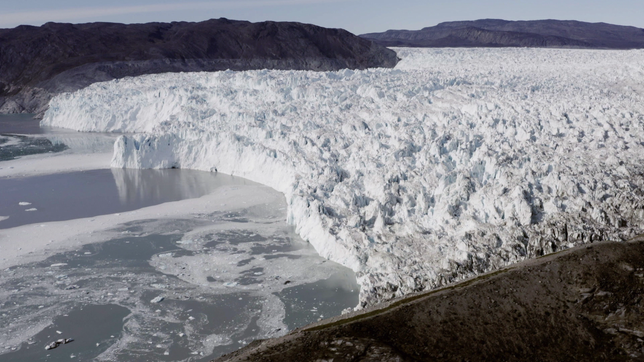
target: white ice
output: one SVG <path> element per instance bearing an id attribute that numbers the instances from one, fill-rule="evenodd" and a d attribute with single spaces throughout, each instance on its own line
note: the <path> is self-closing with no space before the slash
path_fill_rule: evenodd
<path id="1" fill-rule="evenodd" d="M 323 255 L 358 272 L 362 304 L 429 288 L 560 248 L 601 239 L 622 239 L 641 232 L 644 219 L 644 162 L 644 50 L 616 51 L 530 49 L 396 49 L 402 60 L 396 69 L 326 72 L 288 71 L 258 71 L 151 75 L 99 83 L 71 94 L 54 97 L 41 124 L 93 132 L 133 132 L 142 134 L 119 137 L 115 145 L 111 166 L 133 168 L 186 168 L 216 170 L 261 182 L 285 194 L 288 205 L 288 222 Z"/>

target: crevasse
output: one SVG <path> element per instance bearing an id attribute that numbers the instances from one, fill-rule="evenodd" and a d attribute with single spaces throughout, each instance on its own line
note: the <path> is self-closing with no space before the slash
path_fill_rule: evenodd
<path id="1" fill-rule="evenodd" d="M 326 72 L 288 71 L 256 71 L 149 75 L 101 83 L 53 99 L 41 124 L 92 132 L 135 132 L 119 138 L 114 147 L 113 167 L 140 168 L 189 168 L 227 173 L 257 181 L 283 192 L 289 206 L 288 219 L 321 255 L 354 269 L 361 285 L 361 306 L 430 288 L 562 248 L 603 239 L 624 239 L 641 232 L 644 225 L 644 111 L 644 51 L 607 51 L 535 49 L 396 49 L 402 60 L 396 69 Z"/>

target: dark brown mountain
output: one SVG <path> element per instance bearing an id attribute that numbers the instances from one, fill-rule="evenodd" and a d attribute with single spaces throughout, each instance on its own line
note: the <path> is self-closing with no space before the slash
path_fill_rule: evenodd
<path id="1" fill-rule="evenodd" d="M 438 290 L 397 300 L 359 312 L 310 325 L 277 339 L 254 342 L 245 348 L 216 360 L 220 362 L 247 361 L 399 361 L 643 361 L 644 355 L 644 236 L 623 243 L 607 242 L 585 245 L 525 262 Z"/>
<path id="2" fill-rule="evenodd" d="M 482 19 L 484 20 L 449 22 L 415 31 L 403 30 L 389 30 L 385 32 L 360 35 L 385 46 L 416 47 L 549 47 L 572 48 L 626 49 L 644 48 L 644 29 L 627 26 L 622 26 L 603 23 L 591 23 L 575 21 L 546 20 L 530 21 L 509 21 L 493 19 Z"/>
<path id="3" fill-rule="evenodd" d="M 199 23 L 182 22 L 135 24 L 99 23 L 77 24 L 48 23 L 40 27 L 21 26 L 11 29 L 0 29 L 0 112 L 43 112 L 51 96 L 61 92 L 77 90 L 94 82 L 145 74 L 165 72 L 266 69 L 335 70 L 344 68 L 359 69 L 374 67 L 393 67 L 398 62 L 395 52 L 341 29 L 329 29 L 307 24 L 288 22 L 268 22 L 254 23 L 224 19 L 213 19 Z"/>

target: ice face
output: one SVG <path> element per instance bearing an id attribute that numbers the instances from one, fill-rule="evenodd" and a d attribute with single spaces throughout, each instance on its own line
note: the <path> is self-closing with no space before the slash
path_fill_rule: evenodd
<path id="1" fill-rule="evenodd" d="M 362 305 L 439 285 L 561 248 L 602 239 L 623 239 L 641 232 L 644 220 L 643 180 L 644 92 L 644 51 L 607 51 L 532 49 L 397 49 L 402 60 L 396 69 L 334 72 L 260 71 L 152 75 L 95 84 L 75 93 L 53 98 L 42 124 L 85 131 L 143 133 L 119 138 L 114 146 L 113 168 L 190 168 L 234 174 L 266 184 L 284 193 L 289 207 L 288 219 L 321 255 L 348 266 L 358 273 Z"/>

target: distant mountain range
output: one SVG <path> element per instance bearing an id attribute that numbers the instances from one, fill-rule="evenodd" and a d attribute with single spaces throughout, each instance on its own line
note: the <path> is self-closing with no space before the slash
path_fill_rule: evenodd
<path id="1" fill-rule="evenodd" d="M 234 21 L 221 18 L 196 23 L 184 22 L 136 24 L 98 23 L 78 24 L 48 23 L 40 27 L 21 26 L 11 29 L 0 29 L 0 112 L 19 113 L 43 113 L 51 97 L 58 93 L 77 90 L 95 82 L 137 75 L 167 72 L 266 69 L 336 70 L 345 68 L 360 69 L 375 67 L 394 67 L 398 60 L 395 52 L 341 29 L 329 29 L 307 24 L 288 22 L 260 22 Z"/>
<path id="2" fill-rule="evenodd" d="M 484 19 L 482 20 L 447 22 L 415 31 L 405 30 L 389 30 L 385 32 L 364 34 L 360 36 L 386 46 L 413 47 L 541 47 L 574 48 L 622 49 L 644 48 L 644 29 L 627 26 L 622 26 L 603 23 L 591 23 L 575 21 L 548 20 L 526 21 L 510 21 L 494 19 Z"/>

